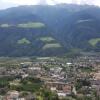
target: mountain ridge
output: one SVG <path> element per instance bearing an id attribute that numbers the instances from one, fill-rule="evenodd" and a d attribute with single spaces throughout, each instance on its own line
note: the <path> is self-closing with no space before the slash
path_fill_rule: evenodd
<path id="1" fill-rule="evenodd" d="M 0 52 L 0 56 L 54 56 L 63 55 L 69 52 L 70 51 L 77 51 L 77 53 L 82 52 L 86 52 L 91 51 L 100 52 L 100 40 L 99 42 L 100 34 L 100 8 L 95 6 L 86 5 L 82 6 L 80 5 L 66 4 L 61 4 L 59 7 L 58 5 L 52 6 L 45 5 L 37 6 L 23 6 L 11 8 L 4 10 L 0 11 L 0 48 L 1 46 Z M 39 26 L 44 25 L 44 28 Z M 49 42 L 47 41 L 48 39 L 52 41 Z M 91 44 L 95 44 L 94 46 Z M 54 39 L 54 41 L 51 40 Z M 94 42 L 96 43 L 91 43 Z"/>

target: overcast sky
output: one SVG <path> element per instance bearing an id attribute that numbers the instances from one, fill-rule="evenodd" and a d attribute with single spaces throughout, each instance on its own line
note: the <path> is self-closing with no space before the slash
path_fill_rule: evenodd
<path id="1" fill-rule="evenodd" d="M 83 4 L 88 4 L 92 5 L 90 4 L 94 5 L 92 4 L 100 6 L 100 0 L 0 0 L 0 9 L 3 9 L 16 6 L 23 5 L 32 5 L 43 4 L 47 4 L 52 5 L 62 3 L 70 3 Z"/>

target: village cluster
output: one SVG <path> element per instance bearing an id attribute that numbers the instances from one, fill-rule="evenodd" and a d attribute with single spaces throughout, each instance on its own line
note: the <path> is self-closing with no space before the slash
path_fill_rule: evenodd
<path id="1" fill-rule="evenodd" d="M 35 60 L 28 62 L 23 62 L 19 64 L 19 67 L 8 67 L 10 68 L 0 66 L 0 79 L 3 78 L 8 77 L 13 78 L 14 76 L 14 79 L 9 81 L 9 87 L 14 86 L 19 86 L 21 82 L 21 80 L 23 80 L 29 77 L 33 78 L 38 79 L 40 80 L 42 85 L 41 88 L 45 88 L 57 94 L 59 98 L 63 98 L 72 96 L 76 96 L 80 97 L 85 95 L 86 96 L 92 96 L 94 97 L 93 93 L 95 92 L 98 97 L 100 97 L 100 56 L 82 56 L 80 57 L 64 59 L 66 58 L 59 58 L 59 59 L 55 57 L 53 58 L 38 58 Z M 15 88 L 9 88 L 5 86 L 2 86 L 0 82 L 0 94 L 3 94 L 1 95 L 0 96 L 0 100 L 37 100 L 37 95 L 32 93 L 29 89 L 29 92 L 27 89 L 27 96 L 23 95 L 22 97 L 21 95 L 22 91 Z M 34 83 L 30 83 L 28 84 L 32 84 Z"/>

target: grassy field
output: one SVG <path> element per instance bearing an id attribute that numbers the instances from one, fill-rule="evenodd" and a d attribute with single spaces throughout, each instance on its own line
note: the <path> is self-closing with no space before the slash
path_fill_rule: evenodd
<path id="1" fill-rule="evenodd" d="M 89 40 L 89 42 L 92 46 L 96 46 L 97 43 L 100 42 L 100 38 L 97 38 Z"/>
<path id="2" fill-rule="evenodd" d="M 45 49 L 56 48 L 61 48 L 61 45 L 58 43 L 48 43 L 43 46 L 44 51 Z"/>
<path id="3" fill-rule="evenodd" d="M 41 28 L 45 27 L 45 24 L 38 22 L 30 22 L 26 23 L 18 24 L 18 27 L 23 28 Z"/>
<path id="4" fill-rule="evenodd" d="M 31 62 L 31 59 L 27 57 L 0 57 L 0 67 L 20 67 L 20 63 L 29 62 Z"/>
<path id="5" fill-rule="evenodd" d="M 8 24 L 1 24 L 0 27 L 5 28 L 7 28 L 11 26 Z"/>
<path id="6" fill-rule="evenodd" d="M 47 43 L 47 42 L 51 42 L 56 40 L 52 37 L 41 37 L 40 40 Z"/>
<path id="7" fill-rule="evenodd" d="M 20 44 L 30 44 L 31 43 L 28 39 L 24 38 L 23 37 L 20 41 L 19 39 L 17 43 Z"/>

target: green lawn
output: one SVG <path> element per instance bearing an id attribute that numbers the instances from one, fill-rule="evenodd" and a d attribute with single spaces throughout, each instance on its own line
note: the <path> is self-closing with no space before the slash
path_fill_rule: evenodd
<path id="1" fill-rule="evenodd" d="M 40 40 L 47 43 L 47 42 L 51 42 L 55 40 L 53 37 L 41 37 Z"/>
<path id="2" fill-rule="evenodd" d="M 96 46 L 97 43 L 100 42 L 100 38 L 97 38 L 89 40 L 89 42 L 92 46 Z"/>
<path id="3" fill-rule="evenodd" d="M 36 97 L 39 99 L 37 100 L 43 100 L 43 97 L 41 96 Z"/>
<path id="4" fill-rule="evenodd" d="M 0 27 L 5 28 L 7 28 L 11 26 L 8 24 L 1 24 Z"/>
<path id="5" fill-rule="evenodd" d="M 91 68 L 88 67 L 86 68 L 82 68 L 81 71 L 83 72 L 87 72 L 88 73 L 92 72 L 92 68 L 90 67 Z"/>
<path id="6" fill-rule="evenodd" d="M 45 27 L 45 24 L 44 23 L 36 22 L 27 22 L 29 23 L 24 23 L 18 24 L 18 27 L 23 28 L 41 28 Z"/>
<path id="7" fill-rule="evenodd" d="M 21 28 L 41 28 L 45 27 L 45 24 L 40 22 L 29 22 L 25 23 L 21 23 L 16 25 L 17 26 L 13 25 L 11 25 L 4 23 L 6 24 L 1 24 L 0 27 L 4 28 L 13 27 L 13 26 Z"/>
<path id="8" fill-rule="evenodd" d="M 37 83 L 34 83 L 30 84 L 22 84 L 21 87 L 23 91 L 29 91 L 34 92 L 39 90 L 41 86 L 41 84 Z"/>
<path id="9" fill-rule="evenodd" d="M 28 39 L 24 38 L 21 39 L 16 42 L 19 44 L 30 44 L 31 43 Z"/>
<path id="10" fill-rule="evenodd" d="M 61 45 L 58 43 L 48 43 L 43 46 L 44 51 L 45 49 L 56 48 L 61 48 Z"/>
<path id="11" fill-rule="evenodd" d="M 28 78 L 21 80 L 19 83 L 19 85 L 11 85 L 10 89 L 11 88 L 13 90 L 27 91 L 34 92 L 39 91 L 39 90 L 42 86 L 41 80 L 36 78 Z"/>

